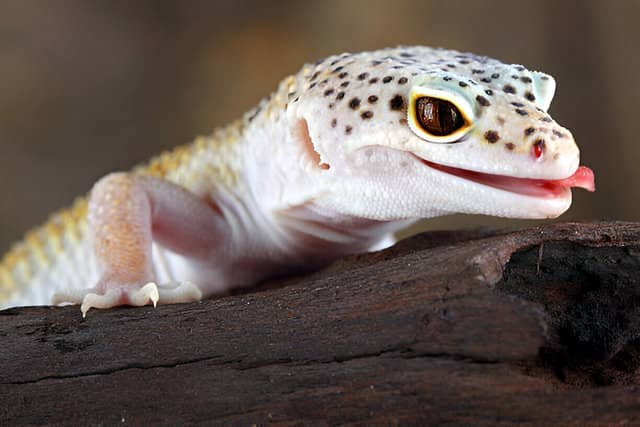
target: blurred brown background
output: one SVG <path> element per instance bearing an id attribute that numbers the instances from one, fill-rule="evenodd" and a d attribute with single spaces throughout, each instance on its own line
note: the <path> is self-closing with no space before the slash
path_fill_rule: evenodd
<path id="1" fill-rule="evenodd" d="M 50 211 L 67 205 L 74 197 L 87 191 L 95 180 L 111 170 L 126 169 L 165 148 L 187 142 L 237 117 L 276 87 L 277 81 L 303 64 L 329 54 L 405 44 L 440 46 L 484 54 L 551 73 L 560 83 L 551 112 L 556 120 L 573 130 L 582 150 L 582 162 L 595 169 L 598 191 L 594 194 L 574 190 L 574 206 L 562 219 L 610 218 L 640 220 L 640 145 L 639 141 L 640 58 L 638 54 L 640 1 L 426 1 L 384 0 L 330 1 L 95 1 L 75 0 L 41 1 L 3 0 L 0 5 L 0 253 L 31 226 L 44 220 Z M 521 225 L 526 223 L 465 216 L 430 221 L 424 228 L 460 227 L 482 224 Z"/>

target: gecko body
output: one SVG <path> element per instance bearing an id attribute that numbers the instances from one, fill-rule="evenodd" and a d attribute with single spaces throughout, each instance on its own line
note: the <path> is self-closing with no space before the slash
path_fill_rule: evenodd
<path id="1" fill-rule="evenodd" d="M 132 171 L 109 174 L 94 185 L 89 197 L 78 199 L 72 207 L 53 215 L 46 224 L 31 231 L 6 254 L 0 266 L 0 307 L 80 303 L 83 314 L 91 308 L 194 301 L 281 274 L 316 269 L 343 255 L 383 248 L 393 243 L 393 234 L 418 219 L 454 213 L 474 213 L 517 218 L 553 218 L 565 211 L 571 205 L 571 186 L 594 190 L 592 170 L 579 165 L 579 151 L 570 132 L 555 122 L 547 113 L 556 85 L 549 75 L 486 57 L 449 50 L 414 46 L 332 56 L 305 66 L 296 74 L 283 79 L 276 91 L 238 121 L 192 143 L 163 154 Z"/>

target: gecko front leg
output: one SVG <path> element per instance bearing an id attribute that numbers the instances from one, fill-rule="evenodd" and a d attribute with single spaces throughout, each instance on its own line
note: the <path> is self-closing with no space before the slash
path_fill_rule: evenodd
<path id="1" fill-rule="evenodd" d="M 166 180 L 129 173 L 113 173 L 101 179 L 92 190 L 89 203 L 88 216 L 89 231 L 94 253 L 99 265 L 99 278 L 95 287 L 73 294 L 56 296 L 57 302 L 68 302 L 81 303 L 83 317 L 90 308 L 108 308 L 121 305 L 140 306 L 160 302 L 183 302 L 201 299 L 201 293 L 198 287 L 187 282 L 166 290 L 157 286 L 153 273 L 152 244 L 154 240 L 164 247 L 192 259 L 205 261 L 221 248 L 228 230 L 222 214 L 203 200 L 185 189 Z"/>

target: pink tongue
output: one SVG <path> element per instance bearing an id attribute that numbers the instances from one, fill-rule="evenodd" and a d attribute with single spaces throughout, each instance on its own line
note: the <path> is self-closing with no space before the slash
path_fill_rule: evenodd
<path id="1" fill-rule="evenodd" d="M 595 183 L 594 172 L 589 168 L 585 166 L 580 166 L 573 175 L 567 178 L 559 180 L 548 181 L 556 185 L 569 188 L 574 187 L 579 187 L 591 192 L 595 192 Z"/>

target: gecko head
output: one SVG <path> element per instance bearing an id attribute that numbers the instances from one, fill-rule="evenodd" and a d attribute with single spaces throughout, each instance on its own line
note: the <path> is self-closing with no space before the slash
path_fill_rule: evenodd
<path id="1" fill-rule="evenodd" d="M 570 131 L 557 124 L 547 112 L 555 91 L 555 80 L 549 75 L 484 57 L 452 51 L 419 47 L 408 47 L 329 58 L 308 72 L 305 90 L 294 113 L 317 162 L 317 178 L 328 190 L 323 202 L 341 212 L 374 219 L 425 217 L 450 213 L 473 213 L 522 218 L 553 218 L 564 212 L 571 205 L 571 187 L 581 187 L 593 191 L 593 174 L 589 168 L 579 167 L 579 150 Z"/>

